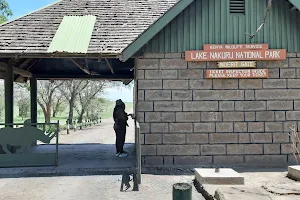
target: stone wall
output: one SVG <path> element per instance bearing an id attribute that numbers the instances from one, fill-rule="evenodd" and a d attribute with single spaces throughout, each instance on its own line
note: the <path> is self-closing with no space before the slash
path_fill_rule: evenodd
<path id="1" fill-rule="evenodd" d="M 185 62 L 183 54 L 149 54 L 137 59 L 138 99 L 137 116 L 141 126 L 142 152 L 144 166 L 152 165 L 159 166 L 180 166 L 184 165 L 193 166 L 281 166 L 293 162 L 288 133 L 292 124 L 300 125 L 298 121 L 300 117 L 300 53 L 290 53 L 286 61 L 257 61 L 257 68 L 269 68 L 269 79 L 204 79 L 205 69 L 217 68 L 216 62 Z"/>

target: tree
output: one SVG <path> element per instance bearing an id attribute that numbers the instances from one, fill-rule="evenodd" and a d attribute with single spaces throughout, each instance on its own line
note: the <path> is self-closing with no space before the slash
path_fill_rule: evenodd
<path id="1" fill-rule="evenodd" d="M 62 85 L 59 88 L 62 94 L 68 102 L 69 104 L 69 114 L 68 118 L 70 124 L 71 122 L 72 124 L 74 115 L 73 112 L 75 106 L 75 102 L 80 92 L 84 90 L 87 86 L 89 82 L 85 80 L 71 80 L 67 81 L 64 81 Z"/>
<path id="2" fill-rule="evenodd" d="M 102 92 L 105 87 L 105 83 L 107 82 L 101 81 L 88 81 L 87 85 L 79 94 L 79 98 L 78 105 L 75 107 L 77 111 L 78 115 L 78 122 L 81 123 L 84 115 L 87 110 L 89 105 L 90 105 L 93 107 L 97 107 L 98 105 L 96 104 L 92 105 L 91 103 L 94 98 L 101 92 Z"/>
<path id="3" fill-rule="evenodd" d="M 0 24 L 1 24 L 7 21 L 7 17 L 12 16 L 13 14 L 7 2 L 5 1 L 7 0 L 0 0 Z"/>
<path id="4" fill-rule="evenodd" d="M 27 117 L 28 117 L 29 111 L 30 109 L 30 105 L 29 101 L 31 101 L 27 98 L 22 98 L 24 99 L 19 99 L 17 102 L 17 103 L 19 110 L 19 117 L 23 118 L 22 119 L 22 120 Z"/>
<path id="5" fill-rule="evenodd" d="M 19 114 L 17 115 L 23 119 L 29 116 L 30 106 L 30 97 L 28 89 L 29 85 L 27 84 L 17 83 L 19 84 L 14 84 L 14 88 L 15 92 L 14 94 L 16 105 L 17 103 Z"/>
<path id="6" fill-rule="evenodd" d="M 55 92 L 53 98 L 53 107 L 52 111 L 53 109 L 52 117 L 56 117 L 56 114 L 61 113 L 66 109 L 64 108 L 66 108 L 64 104 L 65 102 L 64 96 L 62 95 L 60 90 L 59 90 Z"/>
<path id="7" fill-rule="evenodd" d="M 98 119 L 101 113 L 102 111 L 103 113 L 103 107 L 106 102 L 106 99 L 102 98 L 95 98 L 93 99 L 92 99 L 89 105 L 88 104 L 86 111 L 87 109 L 86 114 L 87 118 L 89 118 L 93 120 L 94 120 Z"/>

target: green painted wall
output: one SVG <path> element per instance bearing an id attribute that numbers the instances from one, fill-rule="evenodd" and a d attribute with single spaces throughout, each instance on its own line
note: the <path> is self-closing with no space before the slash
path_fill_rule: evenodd
<path id="1" fill-rule="evenodd" d="M 263 21 L 266 5 L 266 0 L 245 0 L 245 15 L 233 14 L 229 14 L 229 0 L 196 0 L 172 21 L 149 42 L 144 48 L 145 53 L 168 53 L 183 52 L 187 50 L 203 49 L 203 44 L 221 44 L 252 43 L 269 43 L 269 48 L 279 49 L 282 48 L 286 49 L 290 52 L 300 52 L 300 12 L 290 10 L 291 5 L 288 1 L 282 0 L 273 0 L 273 6 L 267 20 L 267 23 L 254 39 L 250 40 L 244 33 L 254 33 Z"/>

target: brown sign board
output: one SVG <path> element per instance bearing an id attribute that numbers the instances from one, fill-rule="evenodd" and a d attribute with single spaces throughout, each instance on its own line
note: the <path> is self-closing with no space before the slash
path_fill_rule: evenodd
<path id="1" fill-rule="evenodd" d="M 205 48 L 203 49 L 208 51 L 215 50 L 248 50 L 252 49 L 253 50 L 267 50 L 269 48 L 268 44 L 206 44 L 202 47 Z"/>
<path id="2" fill-rule="evenodd" d="M 218 68 L 255 68 L 256 66 L 256 61 L 231 61 L 226 62 L 218 62 Z"/>
<path id="3" fill-rule="evenodd" d="M 217 69 L 213 70 L 206 70 L 206 78 L 209 79 L 224 79 L 243 78 L 268 78 L 268 69 L 225 69 L 223 70 Z"/>
<path id="4" fill-rule="evenodd" d="M 192 51 L 186 51 L 185 54 L 185 60 L 188 61 L 225 61 L 232 60 L 234 61 L 241 60 L 285 60 L 286 58 L 286 50 L 284 49 L 271 49 L 269 50 L 229 50 L 207 51 L 196 50 Z"/>

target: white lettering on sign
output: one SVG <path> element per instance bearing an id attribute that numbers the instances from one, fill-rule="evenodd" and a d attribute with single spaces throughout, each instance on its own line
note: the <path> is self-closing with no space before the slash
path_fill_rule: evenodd
<path id="1" fill-rule="evenodd" d="M 268 69 L 240 69 L 236 70 L 234 69 L 226 69 L 224 70 L 206 70 L 206 78 L 267 78 L 268 76 Z"/>

